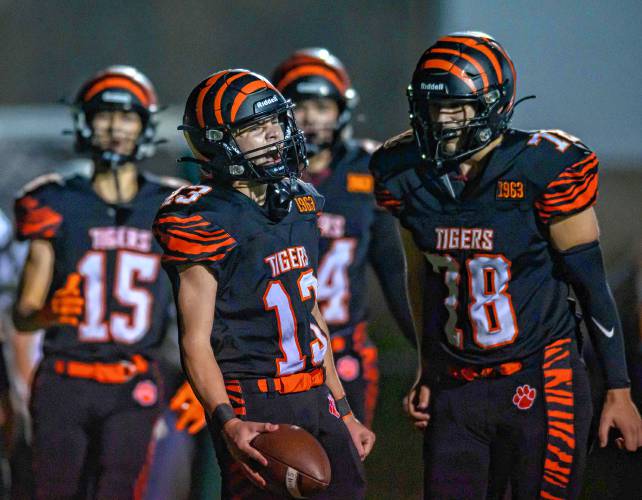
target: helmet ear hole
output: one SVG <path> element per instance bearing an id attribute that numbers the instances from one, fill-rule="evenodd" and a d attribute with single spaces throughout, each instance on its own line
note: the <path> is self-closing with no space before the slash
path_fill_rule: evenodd
<path id="1" fill-rule="evenodd" d="M 224 135 L 222 131 L 215 129 L 207 129 L 206 128 L 205 133 L 206 140 L 213 142 L 216 142 L 222 140 Z"/>

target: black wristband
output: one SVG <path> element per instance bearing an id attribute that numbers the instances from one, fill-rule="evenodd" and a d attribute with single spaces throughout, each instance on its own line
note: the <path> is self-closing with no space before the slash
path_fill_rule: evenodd
<path id="1" fill-rule="evenodd" d="M 343 418 L 352 414 L 352 411 L 346 396 L 345 396 L 340 399 L 337 399 L 335 402 L 336 408 L 339 413 L 340 417 Z"/>
<path id="2" fill-rule="evenodd" d="M 237 417 L 232 407 L 228 403 L 223 403 L 218 405 L 212 413 L 210 418 L 215 428 L 221 431 L 223 427 L 228 421 Z"/>

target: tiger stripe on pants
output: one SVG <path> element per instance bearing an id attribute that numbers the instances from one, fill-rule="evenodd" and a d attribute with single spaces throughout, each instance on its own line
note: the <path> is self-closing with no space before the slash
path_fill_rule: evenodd
<path id="1" fill-rule="evenodd" d="M 546 405 L 548 432 L 547 446 L 544 463 L 543 479 L 540 494 L 541 498 L 552 500 L 559 500 L 567 497 L 567 490 L 573 465 L 573 458 L 576 445 L 575 439 L 573 377 L 573 372 L 570 362 L 571 355 L 570 348 L 571 339 L 559 339 L 545 348 L 543 368 L 544 384 L 544 396 Z"/>
<path id="2" fill-rule="evenodd" d="M 522 369 L 509 375 L 468 380 L 456 379 L 445 374 L 431 387 L 430 422 L 426 430 L 424 446 L 424 499 L 503 499 L 509 485 L 513 498 L 575 499 L 580 495 L 592 410 L 588 376 L 573 339 L 563 338 L 553 342 L 531 359 L 522 362 Z M 476 372 L 485 372 L 480 366 Z"/>

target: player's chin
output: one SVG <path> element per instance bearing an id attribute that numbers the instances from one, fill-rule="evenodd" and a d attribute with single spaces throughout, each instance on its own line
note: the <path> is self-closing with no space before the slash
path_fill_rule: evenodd
<path id="1" fill-rule="evenodd" d="M 452 157 L 456 155 L 459 151 L 458 144 L 459 140 L 455 139 L 444 144 L 442 152 L 445 157 Z"/>

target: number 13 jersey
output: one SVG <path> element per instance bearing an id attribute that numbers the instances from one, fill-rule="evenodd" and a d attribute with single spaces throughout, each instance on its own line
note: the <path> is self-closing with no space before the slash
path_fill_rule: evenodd
<path id="1" fill-rule="evenodd" d="M 193 263 L 204 265 L 214 276 L 218 283 L 211 343 L 217 362 L 226 378 L 246 378 L 275 377 L 311 370 L 322 364 L 327 344 L 326 338 L 314 321 L 312 312 L 316 299 L 317 281 L 315 275 L 318 260 L 319 232 L 317 228 L 317 212 L 323 208 L 323 198 L 309 185 L 297 180 L 294 196 L 285 215 L 278 220 L 271 219 L 267 210 L 233 188 L 207 185 L 189 186 L 178 190 L 166 200 L 157 215 L 153 232 L 164 249 L 163 262 L 177 294 L 179 283 L 177 266 Z"/>
<path id="2" fill-rule="evenodd" d="M 179 180 L 142 173 L 138 177 L 138 193 L 128 204 L 118 207 L 108 204 L 96 194 L 88 177 L 77 174 L 66 176 L 52 174 L 40 177 L 25 186 L 15 203 L 15 213 L 17 237 L 22 240 L 46 240 L 51 243 L 55 258 L 48 301 L 56 290 L 64 286 L 69 274 L 78 273 L 82 278 L 81 293 L 85 301 L 85 307 L 78 326 L 58 325 L 47 329 L 43 347 L 45 355 L 89 361 L 117 361 L 138 353 L 153 358 L 163 338 L 171 299 L 171 292 L 168 280 L 160 271 L 160 248 L 153 238 L 151 228 L 155 212 L 164 198 L 181 184 Z"/>
<path id="3" fill-rule="evenodd" d="M 432 176 L 421 164 L 416 142 L 410 132 L 392 139 L 376 152 L 370 167 L 375 177 L 378 202 L 398 216 L 402 225 L 411 231 L 415 244 L 424 254 L 427 268 L 424 295 L 424 338 L 437 340 L 450 356 L 460 362 L 481 365 L 490 365 L 521 359 L 537 352 L 556 339 L 573 335 L 576 324 L 567 300 L 569 291 L 549 240 L 547 224 L 556 217 L 572 215 L 589 207 L 597 200 L 597 157 L 576 139 L 560 131 L 524 132 L 510 129 L 491 154 L 487 164 L 477 178 L 467 182 L 460 194 L 453 196 L 441 179 Z"/>

